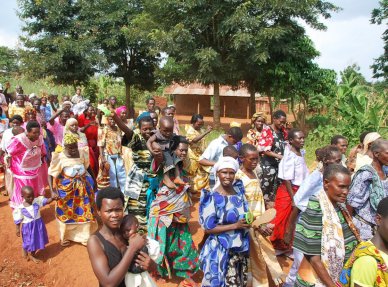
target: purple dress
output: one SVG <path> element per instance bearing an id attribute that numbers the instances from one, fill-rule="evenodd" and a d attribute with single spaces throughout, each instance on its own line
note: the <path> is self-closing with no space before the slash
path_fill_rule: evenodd
<path id="1" fill-rule="evenodd" d="M 28 252 L 33 252 L 40 249 L 44 249 L 46 244 L 48 243 L 48 237 L 46 228 L 40 214 L 40 208 L 47 204 L 47 198 L 40 196 L 35 198 L 31 206 L 25 207 L 23 203 L 16 207 L 13 212 L 13 216 L 15 224 L 22 224 L 21 233 L 23 244 L 23 249 Z"/>

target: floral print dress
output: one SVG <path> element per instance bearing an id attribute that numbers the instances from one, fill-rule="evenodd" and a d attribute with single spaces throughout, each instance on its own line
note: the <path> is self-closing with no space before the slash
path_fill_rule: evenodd
<path id="1" fill-rule="evenodd" d="M 246 286 L 247 282 L 247 262 L 249 247 L 249 234 L 248 229 L 238 229 L 216 234 L 210 234 L 203 247 L 200 256 L 200 266 L 204 273 L 202 284 L 203 287 L 212 286 L 210 287 L 221 286 L 234 286 L 239 287 Z M 234 185 L 236 195 L 221 195 L 218 191 L 214 190 L 210 192 L 203 190 L 200 203 L 200 223 L 203 229 L 208 230 L 214 229 L 217 225 L 232 224 L 243 218 L 248 209 L 248 204 L 245 198 L 245 191 L 242 183 L 239 179 Z"/>

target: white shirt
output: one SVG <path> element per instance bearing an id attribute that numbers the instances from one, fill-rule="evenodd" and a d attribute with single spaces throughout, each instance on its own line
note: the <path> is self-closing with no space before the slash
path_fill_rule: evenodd
<path id="1" fill-rule="evenodd" d="M 290 150 L 290 147 L 287 145 L 285 148 L 284 155 L 282 159 L 279 164 L 279 168 L 278 175 L 279 178 L 285 180 L 290 180 L 293 185 L 300 186 L 305 178 L 308 176 L 309 172 L 304 159 L 304 151 L 302 151 L 302 156 L 299 156 Z"/>
<path id="2" fill-rule="evenodd" d="M 3 136 L 0 143 L 0 148 L 4 151 L 6 152 L 6 148 L 10 143 L 13 136 L 12 129 L 13 128 L 9 128 L 4 131 Z"/>

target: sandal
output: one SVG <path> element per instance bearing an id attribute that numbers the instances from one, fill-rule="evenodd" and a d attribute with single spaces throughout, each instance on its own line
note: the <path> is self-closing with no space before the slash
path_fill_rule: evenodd
<path id="1" fill-rule="evenodd" d="M 61 241 L 60 243 L 62 247 L 66 247 L 70 245 L 70 241 L 68 240 L 63 240 L 65 241 Z"/>
<path id="2" fill-rule="evenodd" d="M 266 210 L 262 215 L 257 217 L 252 224 L 253 227 L 258 227 L 263 224 L 270 222 L 274 219 L 276 215 L 276 210 L 273 208 L 269 208 L 271 209 Z"/>

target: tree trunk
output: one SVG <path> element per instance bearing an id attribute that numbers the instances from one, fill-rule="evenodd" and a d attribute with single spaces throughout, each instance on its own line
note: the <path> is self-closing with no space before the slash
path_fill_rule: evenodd
<path id="1" fill-rule="evenodd" d="M 255 95 L 255 91 L 254 89 L 250 89 L 250 95 L 249 106 L 250 104 L 249 110 L 250 114 L 250 118 L 252 118 L 253 114 L 256 113 L 256 108 Z"/>
<path id="2" fill-rule="evenodd" d="M 268 90 L 266 94 L 269 100 L 270 114 L 271 124 L 273 121 L 273 103 L 271 95 L 269 91 Z"/>
<path id="3" fill-rule="evenodd" d="M 130 97 L 131 93 L 130 88 L 131 90 L 130 83 L 129 79 L 125 79 L 124 77 L 125 87 L 125 104 L 127 108 L 128 111 L 130 111 L 131 103 L 131 99 Z"/>
<path id="4" fill-rule="evenodd" d="M 214 93 L 213 97 L 214 97 L 213 116 L 214 123 L 214 127 L 215 129 L 219 129 L 221 127 L 220 116 L 220 104 L 219 87 L 219 83 L 215 83 L 213 84 L 214 90 L 213 88 Z"/>

